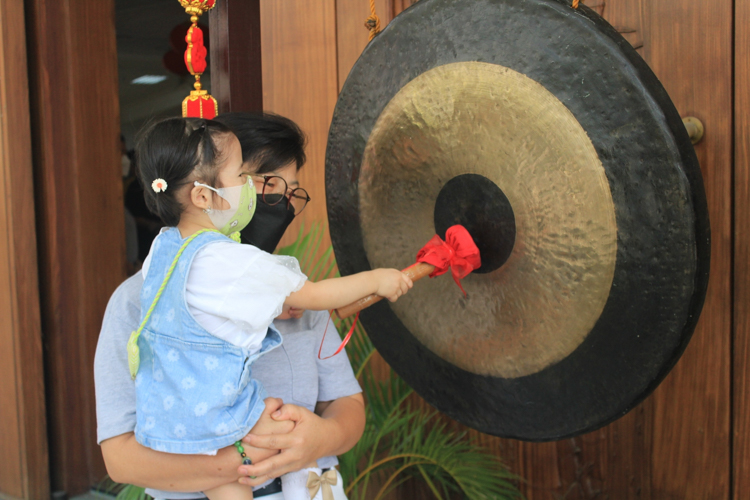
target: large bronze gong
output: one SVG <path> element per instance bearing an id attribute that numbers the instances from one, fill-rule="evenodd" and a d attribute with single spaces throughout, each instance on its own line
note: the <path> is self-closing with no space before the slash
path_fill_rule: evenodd
<path id="1" fill-rule="evenodd" d="M 408 267 L 423 244 L 456 223 L 466 226 L 481 251 L 482 267 L 463 280 L 465 298 L 448 274 L 417 285 L 395 304 L 381 302 L 362 312 L 361 320 L 385 360 L 428 402 L 455 419 L 486 433 L 528 440 L 553 440 L 595 429 L 625 414 L 656 387 L 682 354 L 700 314 L 708 280 L 709 229 L 705 196 L 697 160 L 681 119 L 658 80 L 629 44 L 592 10 L 556 0 L 422 0 L 397 17 L 365 50 L 343 86 L 333 117 L 327 151 L 326 178 L 331 236 L 342 275 L 379 267 Z"/>

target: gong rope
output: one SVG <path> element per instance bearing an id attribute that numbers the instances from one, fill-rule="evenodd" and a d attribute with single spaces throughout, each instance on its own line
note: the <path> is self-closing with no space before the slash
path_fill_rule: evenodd
<path id="1" fill-rule="evenodd" d="M 373 39 L 381 30 L 380 20 L 376 13 L 375 4 L 375 0 L 369 0 L 371 14 L 367 19 L 365 23 L 365 27 L 369 30 L 369 37 L 368 41 L 372 41 Z"/>
<path id="2" fill-rule="evenodd" d="M 572 0 L 572 8 L 577 9 L 581 0 Z"/>

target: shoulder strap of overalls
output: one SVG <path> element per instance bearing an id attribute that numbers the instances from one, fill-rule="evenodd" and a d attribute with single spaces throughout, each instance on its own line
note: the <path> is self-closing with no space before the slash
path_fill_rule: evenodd
<path id="1" fill-rule="evenodd" d="M 140 357 L 139 348 L 137 342 L 140 335 L 151 315 L 170 278 L 177 263 L 181 255 L 189 244 L 199 235 L 206 232 L 219 232 L 212 229 L 202 229 L 190 236 L 182 245 L 169 268 L 163 281 L 155 296 L 153 301 L 150 307 L 146 313 L 137 331 L 132 332 L 127 344 L 128 362 L 131 378 L 135 380 L 140 364 Z"/>

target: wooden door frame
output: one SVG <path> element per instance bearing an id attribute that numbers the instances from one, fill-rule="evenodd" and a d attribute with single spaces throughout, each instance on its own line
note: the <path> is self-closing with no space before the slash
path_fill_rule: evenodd
<path id="1" fill-rule="evenodd" d="M 735 28 L 734 47 L 735 51 L 734 112 L 735 127 L 734 134 L 734 225 L 733 229 L 734 243 L 733 275 L 734 343 L 733 347 L 734 365 L 733 382 L 733 499 L 738 500 L 750 497 L 750 80 L 750 2 L 735 2 L 734 22 Z"/>
<path id="2" fill-rule="evenodd" d="M 0 117 L 0 251 L 0 310 L 4 325 L 0 333 L 0 380 L 4 381 L 0 389 L 0 445 L 4 458 L 0 473 L 0 496 L 7 498 L 50 498 L 41 325 L 38 283 L 31 135 L 29 115 L 26 39 L 23 2 L 0 0 L 0 109 L 4 110 Z"/>
<path id="3" fill-rule="evenodd" d="M 211 72 L 211 91 L 219 106 L 219 113 L 242 111 L 251 112 L 263 112 L 263 93 L 260 12 L 260 0 L 220 0 L 215 8 L 209 11 L 209 24 Z"/>
<path id="4" fill-rule="evenodd" d="M 33 149 L 41 314 L 44 345 L 51 489 L 71 496 L 85 492 L 106 473 L 97 440 L 93 368 L 94 355 L 104 312 L 111 293 L 125 278 L 125 246 L 124 209 L 120 162 L 121 149 L 114 0 L 25 0 L 24 4 L 26 15 L 32 141 Z"/>

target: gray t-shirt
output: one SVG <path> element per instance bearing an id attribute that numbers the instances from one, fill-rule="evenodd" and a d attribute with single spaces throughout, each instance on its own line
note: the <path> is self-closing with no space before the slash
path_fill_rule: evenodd
<path id="1" fill-rule="evenodd" d="M 263 384 L 269 395 L 313 411 L 317 402 L 333 400 L 360 393 L 361 389 L 354 375 L 348 359 L 344 352 L 325 360 L 318 359 L 318 353 L 328 321 L 328 313 L 307 311 L 302 318 L 273 322 L 283 337 L 282 345 L 259 358 L 252 366 L 252 376 Z M 126 345 L 131 332 L 138 328 L 140 317 L 140 291 L 143 281 L 140 272 L 121 284 L 110 298 L 105 314 L 95 356 L 94 369 L 95 378 L 98 443 L 115 436 L 134 431 L 136 420 L 135 388 L 128 369 Z M 341 340 L 332 321 L 327 327 L 321 357 L 325 357 L 335 352 Z M 338 463 L 336 457 L 325 457 L 318 460 L 320 468 L 332 467 Z M 168 494 L 169 498 L 196 498 L 204 495 L 192 493 L 182 494 L 173 492 Z M 148 491 L 153 495 L 164 498 L 164 492 Z"/>

